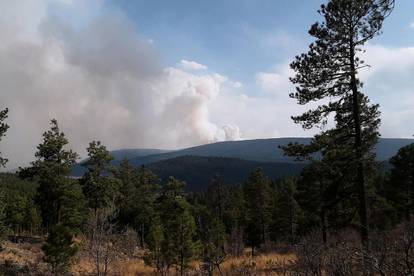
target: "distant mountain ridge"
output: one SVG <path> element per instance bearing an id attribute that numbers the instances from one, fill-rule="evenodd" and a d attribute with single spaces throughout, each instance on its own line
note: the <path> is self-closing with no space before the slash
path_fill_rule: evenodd
<path id="1" fill-rule="evenodd" d="M 310 142 L 311 138 L 275 138 L 271 139 L 262 139 L 233 141 L 221 142 L 203 145 L 177 150 L 143 149 L 137 149 L 117 150 L 111 152 L 114 157 L 113 165 L 117 165 L 126 157 L 132 165 L 138 167 L 144 165 L 151 167 L 151 164 L 158 162 L 156 166 L 161 167 L 159 162 L 181 157 L 189 156 L 194 157 L 215 157 L 228 158 L 227 162 L 232 162 L 236 159 L 265 163 L 278 163 L 297 164 L 293 158 L 284 155 L 279 146 L 286 145 L 291 142 L 296 142 L 305 144 Z M 409 144 L 414 143 L 414 139 L 381 138 L 376 148 L 377 158 L 380 161 L 387 161 L 398 152 L 400 148 Z M 78 164 L 73 171 L 73 175 L 78 176 L 82 175 L 85 170 Z M 189 158 L 181 167 L 189 166 L 189 160 L 196 160 Z M 176 159 L 175 161 L 179 160 L 183 161 L 185 159 Z"/>
<path id="2" fill-rule="evenodd" d="M 295 162 L 293 157 L 285 156 L 279 146 L 288 145 L 286 144 L 296 142 L 306 144 L 310 143 L 311 138 L 275 138 L 271 139 L 265 139 L 247 140 L 220 142 L 187 148 L 160 154 L 141 156 L 130 159 L 131 163 L 137 166 L 148 164 L 154 162 L 181 156 L 223 157 L 236 158 L 261 162 Z M 409 144 L 414 143 L 414 139 L 381 138 L 376 148 L 377 158 L 380 161 L 387 161 L 398 152 L 400 148 Z"/>
<path id="3" fill-rule="evenodd" d="M 111 154 L 114 159 L 115 162 L 117 162 L 126 158 L 126 159 L 130 159 L 140 157 L 152 155 L 162 154 L 166 153 L 171 152 L 171 150 L 153 149 L 119 149 L 121 150 L 117 150 L 111 151 Z"/>
<path id="4" fill-rule="evenodd" d="M 152 163 L 146 166 L 164 181 L 173 176 L 178 179 L 187 182 L 186 189 L 193 192 L 204 191 L 215 175 L 220 175 L 224 183 L 228 185 L 241 184 L 246 180 L 251 172 L 258 168 L 262 169 L 265 175 L 274 180 L 294 175 L 298 175 L 306 164 L 302 163 L 288 163 L 266 162 L 260 162 L 234 158 L 220 157 L 183 156 L 177 157 Z"/>

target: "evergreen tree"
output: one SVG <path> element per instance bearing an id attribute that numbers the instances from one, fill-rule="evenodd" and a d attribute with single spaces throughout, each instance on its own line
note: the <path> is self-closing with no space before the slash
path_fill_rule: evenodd
<path id="1" fill-rule="evenodd" d="M 228 187 L 227 197 L 225 201 L 225 210 L 224 215 L 223 222 L 226 228 L 226 232 L 229 238 L 228 243 L 228 253 L 235 256 L 241 256 L 244 252 L 244 244 L 245 236 L 244 234 L 247 222 L 246 213 L 247 215 L 245 199 L 243 191 L 243 187 L 240 185 Z"/>
<path id="2" fill-rule="evenodd" d="M 400 149 L 396 155 L 389 160 L 392 166 L 389 182 L 388 180 L 385 194 L 396 209 L 400 220 L 413 218 L 414 212 L 414 144 L 411 144 Z"/>
<path id="3" fill-rule="evenodd" d="M 226 192 L 227 192 L 224 186 L 223 180 L 220 175 L 215 175 L 211 182 L 207 188 L 207 204 L 210 210 L 218 219 L 223 220 L 223 218 L 225 210 Z"/>
<path id="4" fill-rule="evenodd" d="M 112 167 L 110 163 L 113 159 L 106 147 L 98 141 L 92 141 L 87 149 L 88 155 L 88 160 L 82 165 L 87 168 L 87 172 L 81 180 L 83 191 L 86 198 L 88 207 L 95 211 L 101 208 L 105 208 L 111 205 L 117 197 L 121 185 L 120 181 L 111 175 Z"/>
<path id="5" fill-rule="evenodd" d="M 272 211 L 272 202 L 270 182 L 268 178 L 264 176 L 262 169 L 256 169 L 249 177 L 244 186 L 244 192 L 246 208 L 247 231 L 249 244 L 252 248 L 252 253 L 254 256 L 254 250 L 269 240 L 269 232 L 271 223 Z"/>
<path id="6" fill-rule="evenodd" d="M 5 194 L 1 185 L 0 187 L 0 243 L 2 240 L 2 238 L 4 234 L 5 234 L 7 229 L 6 224 L 6 213 L 5 211 L 6 207 L 5 198 Z M 8 110 L 7 108 L 3 110 L 0 110 L 0 141 L 5 134 L 7 130 L 10 127 L 3 121 L 7 118 Z M 0 151 L 0 167 L 4 166 L 7 162 L 8 160 L 2 157 Z M 0 245 L 0 250 L 1 248 L 1 243 Z"/>
<path id="7" fill-rule="evenodd" d="M 35 153 L 36 161 L 32 162 L 32 166 L 21 170 L 20 175 L 25 178 L 29 177 L 36 178 L 39 184 L 37 191 L 37 202 L 41 210 L 42 221 L 47 230 L 57 224 L 68 222 L 68 218 L 74 210 L 78 210 L 82 209 L 83 203 L 81 195 L 73 196 L 73 190 L 79 190 L 78 183 L 68 178 L 74 164 L 78 156 L 74 151 L 65 149 L 68 143 L 64 133 L 60 131 L 58 124 L 56 120 L 51 120 L 51 129 L 47 131 L 43 134 L 43 143 L 37 146 L 38 151 Z M 72 205 L 70 213 L 66 212 L 67 204 Z"/>
<path id="8" fill-rule="evenodd" d="M 23 227 L 30 235 L 33 235 L 34 233 L 38 233 L 41 228 L 41 216 L 36 205 L 31 201 L 29 201 L 26 207 L 24 220 Z"/>
<path id="9" fill-rule="evenodd" d="M 78 247 L 74 243 L 72 239 L 73 235 L 72 231 L 68 227 L 61 225 L 57 225 L 52 228 L 42 249 L 45 253 L 44 260 L 50 265 L 52 273 L 55 275 L 61 275 L 67 272 L 74 257 L 78 250 Z"/>
<path id="10" fill-rule="evenodd" d="M 120 180 L 120 198 L 124 205 L 125 206 L 129 206 L 131 203 L 132 198 L 131 195 L 135 193 L 135 182 L 137 178 L 137 172 L 135 168 L 129 163 L 129 160 L 125 158 L 120 164 L 118 168 L 114 169 L 113 172 L 115 177 Z"/>
<path id="11" fill-rule="evenodd" d="M 345 207 L 345 201 L 350 200 L 349 195 L 354 191 L 352 183 L 349 184 L 342 169 L 342 163 L 334 159 L 329 159 L 329 156 L 325 156 L 323 161 L 314 161 L 304 168 L 297 183 L 297 194 L 296 198 L 304 213 L 304 219 L 302 220 L 301 231 L 304 234 L 316 227 L 320 228 L 322 234 L 322 238 L 325 243 L 327 242 L 327 233 L 330 226 L 329 217 L 335 217 L 335 222 L 331 221 L 332 224 L 337 224 L 343 226 L 345 221 L 349 222 L 350 219 L 344 213 L 345 209 L 340 212 L 339 206 L 341 202 Z M 350 212 L 354 214 L 354 203 Z M 337 168 L 336 163 L 341 163 Z"/>
<path id="12" fill-rule="evenodd" d="M 222 274 L 220 266 L 225 260 L 227 256 L 226 249 L 227 237 L 224 225 L 220 219 L 213 216 L 207 221 L 207 225 L 202 231 L 204 232 L 202 241 L 203 243 L 203 261 L 205 270 L 207 271 L 209 275 L 213 275 L 214 269 L 217 269 L 222 276 Z"/>
<path id="13" fill-rule="evenodd" d="M 74 231 L 75 233 L 80 231 L 80 226 L 85 222 L 87 215 L 86 204 L 86 200 L 84 195 L 82 191 L 82 187 L 77 180 L 70 179 L 66 179 L 66 183 L 60 199 L 62 207 L 61 208 L 61 224 L 68 227 Z"/>
<path id="14" fill-rule="evenodd" d="M 377 105 L 370 105 L 367 97 L 361 93 L 362 85 L 358 78 L 358 72 L 365 66 L 363 61 L 358 57 L 358 53 L 367 42 L 375 36 L 379 34 L 384 20 L 390 13 L 394 4 L 394 0 L 330 0 L 327 5 L 322 5 L 319 12 L 324 18 L 324 23 L 315 23 L 308 32 L 317 40 L 310 45 L 308 53 L 297 56 L 291 67 L 297 74 L 290 80 L 297 86 L 296 93 L 292 93 L 291 97 L 297 99 L 298 103 L 302 105 L 317 101 L 324 101 L 318 107 L 293 118 L 295 122 L 301 124 L 306 130 L 315 126 L 325 126 L 332 113 L 335 120 L 335 125 L 333 129 L 324 131 L 314 138 L 310 146 L 304 147 L 293 145 L 287 149 L 288 154 L 305 155 L 312 152 L 327 150 L 339 150 L 346 154 L 349 168 L 352 167 L 351 181 L 355 183 L 359 200 L 360 233 L 362 242 L 367 246 L 369 229 L 368 224 L 366 185 L 366 166 L 372 159 L 372 148 L 375 144 L 378 136 L 379 114 Z"/>
<path id="15" fill-rule="evenodd" d="M 6 211 L 5 213 L 6 205 L 5 194 L 1 186 L 0 187 L 0 250 L 2 250 L 2 243 L 4 236 L 5 235 L 7 231 L 6 218 Z"/>
<path id="16" fill-rule="evenodd" d="M 129 163 L 128 159 L 124 159 L 120 164 L 119 167 L 113 170 L 114 177 L 115 177 L 120 181 L 119 196 L 119 205 L 118 203 L 119 211 L 119 215 L 118 219 L 121 224 L 127 226 L 131 226 L 133 219 L 131 219 L 135 210 L 131 207 L 135 204 L 133 196 L 136 192 L 135 184 L 137 177 L 137 172 L 135 168 Z"/>
<path id="17" fill-rule="evenodd" d="M 158 206 L 157 210 L 162 224 L 163 239 L 161 244 L 162 252 L 162 260 L 167 270 L 173 266 L 176 266 L 179 270 L 180 275 L 184 275 L 185 270 L 188 266 L 190 261 L 194 260 L 198 255 L 200 247 L 199 243 L 195 241 L 196 233 L 196 225 L 191 212 L 191 207 L 183 195 L 183 189 L 185 184 L 173 178 L 172 178 L 164 185 L 163 185 L 161 194 L 158 200 Z"/>
<path id="18" fill-rule="evenodd" d="M 159 178 L 148 169 L 143 167 L 138 170 L 137 178 L 135 184 L 135 191 L 132 195 L 133 204 L 131 206 L 133 215 L 132 217 L 133 221 L 132 225 L 139 235 L 140 244 L 143 247 L 145 243 L 145 238 L 149 231 L 153 218 L 155 214 L 155 202 L 159 186 Z"/>
<path id="19" fill-rule="evenodd" d="M 296 194 L 296 183 L 294 179 L 286 179 L 279 182 L 276 185 L 274 209 L 273 226 L 272 228 L 274 232 L 276 238 L 280 239 L 286 239 L 293 243 L 298 232 L 298 225 L 301 218 L 301 210 L 295 198 Z"/>
<path id="20" fill-rule="evenodd" d="M 164 230 L 163 226 L 158 215 L 152 218 L 152 223 L 148 234 L 147 239 L 148 250 L 144 256 L 144 260 L 146 264 L 150 265 L 156 268 L 158 272 L 162 275 L 166 274 L 169 267 L 169 260 L 164 258 L 163 246 L 165 241 Z"/>
<path id="21" fill-rule="evenodd" d="M 173 211 L 176 213 L 176 217 L 168 222 L 167 220 L 165 231 L 170 228 L 171 234 L 168 239 L 173 242 L 166 248 L 172 249 L 175 248 L 176 250 L 174 260 L 174 264 L 179 267 L 180 275 L 184 275 L 187 268 L 190 262 L 198 257 L 200 246 L 199 242 L 194 241 L 196 232 L 196 225 L 193 217 L 191 213 L 190 206 L 185 199 L 177 199 L 176 204 L 176 210 Z"/>
<path id="22" fill-rule="evenodd" d="M 2 173 L 0 176 L 0 190 L 3 194 L 3 201 L 5 217 L 4 220 L 9 230 L 13 230 L 15 234 L 22 232 L 37 233 L 40 229 L 41 220 L 39 210 L 35 202 L 37 183 L 32 182 L 19 179 L 16 175 L 8 173 Z"/>
<path id="23" fill-rule="evenodd" d="M 7 108 L 3 110 L 0 110 L 0 142 L 2 138 L 3 137 L 4 137 L 9 127 L 10 126 L 3 122 L 8 116 L 8 110 Z M 2 158 L 1 153 L 0 151 L 0 167 L 4 166 L 6 164 L 8 160 L 4 158 Z"/>
<path id="24" fill-rule="evenodd" d="M 148 169 L 144 167 L 137 169 L 131 166 L 127 160 L 123 160 L 118 170 L 115 170 L 115 175 L 122 183 L 120 191 L 121 197 L 119 208 L 120 209 L 119 220 L 123 225 L 130 226 L 138 233 L 141 248 L 145 246 L 146 235 L 149 233 L 149 229 L 151 225 L 152 219 L 155 215 L 155 201 L 159 186 L 159 178 Z"/>
<path id="25" fill-rule="evenodd" d="M 13 231 L 15 235 L 20 235 L 22 230 L 22 227 L 25 221 L 25 213 L 27 208 L 27 204 L 28 204 L 27 200 L 28 199 L 23 196 L 18 194 L 14 194 L 14 195 L 9 196 L 9 198 L 5 199 L 7 203 L 7 220 L 9 224 L 9 226 Z"/>

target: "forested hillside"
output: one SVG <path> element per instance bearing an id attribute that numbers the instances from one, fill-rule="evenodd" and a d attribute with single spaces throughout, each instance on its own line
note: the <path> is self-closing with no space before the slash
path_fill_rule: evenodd
<path id="1" fill-rule="evenodd" d="M 227 175 L 231 175 L 232 168 L 236 167 L 238 164 L 230 164 L 236 159 L 240 159 L 265 163 L 279 163 L 269 175 L 277 177 L 297 175 L 299 165 L 295 162 L 295 158 L 284 155 L 283 150 L 279 147 L 284 146 L 290 143 L 310 143 L 311 138 L 275 138 L 273 139 L 266 139 L 235 141 L 222 142 L 204 145 L 181 150 L 170 151 L 164 150 L 156 150 L 136 149 L 111 151 L 111 155 L 115 158 L 111 163 L 117 167 L 124 158 L 128 159 L 131 165 L 138 167 L 143 165 L 152 166 L 151 163 L 158 163 L 153 166 L 168 166 L 160 161 L 187 156 L 210 157 L 217 157 L 230 158 L 228 162 L 222 163 L 220 170 L 216 172 L 222 174 L 226 172 L 226 167 L 229 166 Z M 387 161 L 402 147 L 414 142 L 414 139 L 380 138 L 375 150 L 378 161 Z M 87 171 L 79 164 L 73 168 L 72 175 L 80 177 Z M 200 163 L 194 165 L 188 160 L 182 164 L 182 169 L 197 165 L 200 170 Z M 240 176 L 232 179 L 228 178 L 229 182 L 236 183 L 240 180 Z M 179 171 L 175 172 L 170 170 L 167 171 L 172 175 L 181 174 Z M 197 175 L 198 178 L 206 178 L 202 175 Z M 182 159 L 175 159 L 175 164 Z M 211 170 L 211 166 L 205 170 Z M 287 171 L 288 166 L 292 168 Z M 164 172 L 161 176 L 165 176 Z"/>
<path id="2" fill-rule="evenodd" d="M 299 175 L 305 164 L 297 163 L 257 162 L 234 158 L 216 157 L 182 156 L 152 163 L 146 166 L 163 180 L 166 181 L 171 175 L 186 183 L 185 190 L 193 192 L 207 191 L 206 190 L 212 178 L 217 175 L 221 177 L 223 181 L 227 185 L 233 185 L 243 183 L 250 173 L 260 167 L 267 176 L 274 180 L 279 180 L 286 177 Z"/>

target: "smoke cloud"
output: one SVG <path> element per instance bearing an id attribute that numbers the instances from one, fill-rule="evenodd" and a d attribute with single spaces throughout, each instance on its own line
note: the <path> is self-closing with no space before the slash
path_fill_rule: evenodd
<path id="1" fill-rule="evenodd" d="M 124 16 L 114 13 L 95 16 L 81 26 L 72 26 L 56 17 L 48 15 L 47 5 L 36 6 L 42 2 L 36 0 L 32 10 L 22 6 L 27 1 L 12 1 L 7 4 L 2 3 L 2 12 L 0 22 L 0 36 L 3 42 L 0 47 L 0 108 L 8 107 L 10 111 L 8 122 L 12 127 L 1 145 L 2 151 L 10 160 L 9 169 L 32 161 L 35 147 L 41 140 L 41 135 L 48 127 L 49 119 L 56 118 L 71 142 L 71 147 L 83 156 L 88 142 L 94 139 L 100 140 L 110 148 L 137 147 L 178 148 L 218 141 L 240 139 L 240 132 L 237 126 L 229 125 L 217 125 L 211 121 L 208 104 L 219 95 L 224 87 L 232 84 L 226 77 L 213 73 L 193 74 L 178 67 L 162 68 L 158 59 L 158 54 L 149 40 L 141 37 L 132 24 Z M 15 15 L 24 10 L 29 12 L 21 15 L 24 21 L 14 20 L 8 15 Z M 197 70 L 203 65 L 186 60 L 186 67 L 198 65 Z"/>
<path id="2" fill-rule="evenodd" d="M 0 2 L 0 109 L 9 107 L 10 115 L 7 121 L 11 127 L 0 144 L 0 150 L 9 161 L 8 170 L 29 163 L 33 158 L 36 147 L 41 141 L 43 132 L 48 129 L 50 120 L 55 117 L 69 139 L 71 147 L 83 157 L 89 141 L 100 140 L 110 149 L 129 148 L 162 148 L 173 149 L 220 141 L 288 136 L 311 136 L 319 130 L 304 131 L 300 126 L 293 123 L 290 116 L 301 114 L 310 106 L 300 106 L 287 95 L 295 89 L 288 79 L 293 73 L 289 68 L 290 58 L 252 76 L 252 80 L 246 77 L 246 85 L 215 72 L 200 60 L 179 59 L 170 67 L 164 65 L 157 47 L 157 42 L 140 34 L 139 30 L 122 12 L 106 9 L 102 0 L 15 0 Z M 360 73 L 365 84 L 364 90 L 374 103 L 380 103 L 382 114 L 381 134 L 385 137 L 411 137 L 414 129 L 412 120 L 414 101 L 413 93 L 414 47 L 393 48 L 367 44 L 367 53 L 362 57 L 373 67 Z M 260 41 L 261 37 L 256 37 L 259 45 L 269 45 Z"/>

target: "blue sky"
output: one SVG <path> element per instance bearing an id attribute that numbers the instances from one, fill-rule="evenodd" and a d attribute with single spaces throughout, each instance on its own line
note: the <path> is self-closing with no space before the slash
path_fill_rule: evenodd
<path id="1" fill-rule="evenodd" d="M 311 136 L 319 130 L 306 131 L 293 123 L 290 117 L 306 111 L 309 106 L 300 106 L 287 95 L 296 88 L 288 81 L 293 74 L 288 65 L 297 54 L 304 52 L 312 39 L 307 33 L 310 25 L 321 18 L 317 12 L 322 0 L 58 0 L 14 0 L 0 2 L 0 109 L 7 107 L 11 110 L 8 122 L 12 127 L 0 145 L 0 151 L 10 159 L 9 166 L 16 167 L 32 160 L 34 151 L 50 119 L 56 118 L 67 135 L 74 150 L 85 157 L 85 149 L 91 140 L 100 140 L 111 149 L 128 148 L 161 148 L 174 149 L 221 141 L 278 137 Z M 360 77 L 365 82 L 364 91 L 373 102 L 381 104 L 382 122 L 380 131 L 383 137 L 411 137 L 414 133 L 414 0 L 397 0 L 396 9 L 385 22 L 382 35 L 369 42 L 362 56 L 372 67 L 361 72 Z"/>
<path id="2" fill-rule="evenodd" d="M 194 60 L 206 64 L 211 68 L 228 76 L 246 83 L 253 82 L 256 71 L 270 70 L 277 63 L 291 60 L 297 54 L 305 50 L 310 41 L 307 31 L 312 23 L 321 18 L 317 13 L 321 0 L 220 0 L 205 1 L 183 0 L 174 1 L 156 0 L 149 1 L 143 0 L 115 0 L 108 2 L 108 8 L 118 9 L 127 14 L 134 22 L 140 33 L 153 40 L 156 47 L 161 51 L 165 65 L 172 65 L 182 59 Z M 414 45 L 414 29 L 410 29 L 409 25 L 414 21 L 414 0 L 399 0 L 393 14 L 386 21 L 383 35 L 377 38 L 373 42 L 392 47 Z"/>

